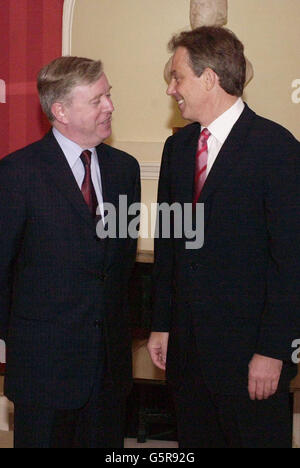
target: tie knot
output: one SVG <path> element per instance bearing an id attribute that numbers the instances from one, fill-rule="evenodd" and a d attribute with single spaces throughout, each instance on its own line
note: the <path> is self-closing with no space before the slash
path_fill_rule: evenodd
<path id="1" fill-rule="evenodd" d="M 85 166 L 90 166 L 91 164 L 91 155 L 92 155 L 91 151 L 87 150 L 85 150 L 81 153 L 80 158 Z"/>
<path id="2" fill-rule="evenodd" d="M 209 130 L 206 128 L 205 128 L 201 131 L 200 138 L 203 140 L 207 141 L 211 134 Z"/>

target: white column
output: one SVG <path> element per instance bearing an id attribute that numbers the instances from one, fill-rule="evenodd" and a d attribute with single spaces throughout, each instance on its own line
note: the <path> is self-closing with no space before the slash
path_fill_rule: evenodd
<path id="1" fill-rule="evenodd" d="M 72 37 L 72 30 L 73 18 L 75 3 L 76 0 L 64 0 L 63 13 L 63 20 L 62 43 L 62 55 L 65 56 L 71 55 Z"/>

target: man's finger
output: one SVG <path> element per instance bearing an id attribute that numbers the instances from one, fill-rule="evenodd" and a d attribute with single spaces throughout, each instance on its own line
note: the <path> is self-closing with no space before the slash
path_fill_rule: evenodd
<path id="1" fill-rule="evenodd" d="M 255 400 L 256 396 L 256 380 L 252 379 L 249 379 L 248 388 L 249 395 L 251 400 Z"/>
<path id="2" fill-rule="evenodd" d="M 167 333 L 152 332 L 149 339 L 147 347 L 154 365 L 163 370 L 166 370 L 166 357 L 168 344 L 168 340 L 169 334 Z"/>
<path id="3" fill-rule="evenodd" d="M 264 381 L 260 380 L 257 380 L 256 383 L 256 399 L 261 400 L 265 399 L 264 398 L 264 391 L 265 385 Z"/>
<path id="4" fill-rule="evenodd" d="M 263 397 L 264 399 L 268 399 L 272 394 L 272 385 L 271 381 L 266 381 L 268 382 L 265 382 L 264 386 L 264 390 Z"/>
<path id="5" fill-rule="evenodd" d="M 275 394 L 277 392 L 279 381 L 279 379 L 275 379 L 271 381 L 271 395 Z"/>
<path id="6" fill-rule="evenodd" d="M 161 352 L 160 348 L 149 348 L 150 355 L 153 362 L 156 365 L 160 363 L 160 358 Z"/>
<path id="7" fill-rule="evenodd" d="M 161 347 L 152 347 L 148 346 L 148 351 L 149 349 L 150 356 L 155 366 L 159 367 L 160 369 L 165 370 L 165 361 L 164 361 Z"/>

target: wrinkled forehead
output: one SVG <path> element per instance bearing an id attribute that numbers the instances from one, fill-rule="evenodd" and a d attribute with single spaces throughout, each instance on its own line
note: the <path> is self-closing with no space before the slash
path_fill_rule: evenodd
<path id="1" fill-rule="evenodd" d="M 99 97 L 110 92 L 111 86 L 106 76 L 103 72 L 100 77 L 96 80 L 92 82 L 89 82 L 85 80 L 75 84 L 70 93 L 68 98 L 81 98 L 92 99 L 97 96 Z"/>

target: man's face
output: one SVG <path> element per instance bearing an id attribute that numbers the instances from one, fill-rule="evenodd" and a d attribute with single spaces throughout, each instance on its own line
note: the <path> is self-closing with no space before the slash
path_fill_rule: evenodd
<path id="1" fill-rule="evenodd" d="M 167 90 L 167 94 L 173 97 L 177 102 L 183 118 L 187 120 L 200 122 L 205 111 L 205 107 L 207 104 L 207 98 L 204 84 L 203 75 L 197 77 L 189 64 L 189 58 L 187 50 L 183 47 L 178 47 L 174 53 L 171 69 L 171 81 Z"/>
<path id="2" fill-rule="evenodd" d="M 90 148 L 98 145 L 111 135 L 111 125 L 112 113 L 114 109 L 111 99 L 110 91 L 111 87 L 104 72 L 97 81 L 88 85 L 78 85 L 72 90 L 69 102 L 64 107 L 66 119 L 66 126 L 67 136 L 78 144 L 83 148 Z"/>

